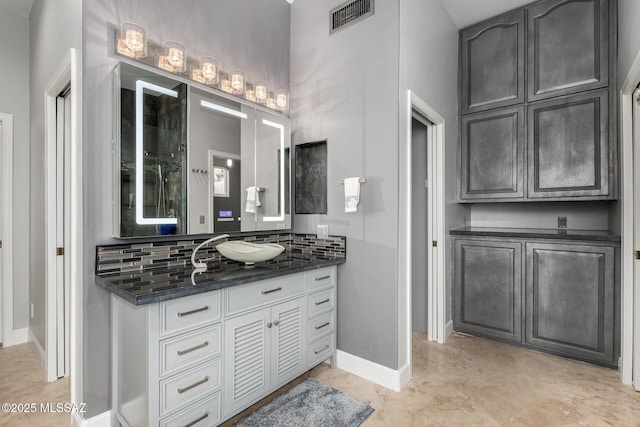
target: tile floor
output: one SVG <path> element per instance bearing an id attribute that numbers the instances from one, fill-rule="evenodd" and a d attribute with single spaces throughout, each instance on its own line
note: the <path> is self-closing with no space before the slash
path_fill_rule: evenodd
<path id="1" fill-rule="evenodd" d="M 0 403 L 36 403 L 37 412 L 33 413 L 7 413 L 0 410 L 0 426 L 22 427 L 59 426 L 70 426 L 70 415 L 65 413 L 40 412 L 40 403 L 69 403 L 69 377 L 50 383 L 46 381 L 44 371 L 39 362 L 40 358 L 36 354 L 37 349 L 30 343 L 5 348 L 0 348 Z"/>
<path id="2" fill-rule="evenodd" d="M 363 426 L 493 426 L 640 426 L 640 395 L 630 387 L 620 384 L 617 371 L 473 337 L 454 335 L 443 345 L 428 342 L 422 334 L 413 333 L 413 378 L 400 394 L 337 369 L 329 369 L 327 365 L 317 367 L 294 382 L 312 376 L 372 406 L 376 410 Z M 68 379 L 47 383 L 29 344 L 0 349 L 0 402 L 68 402 Z M 0 414 L 0 426 L 68 426 L 69 420 L 67 415 L 35 414 Z M 224 424 L 228 426 L 275 396 L 273 395 Z"/>

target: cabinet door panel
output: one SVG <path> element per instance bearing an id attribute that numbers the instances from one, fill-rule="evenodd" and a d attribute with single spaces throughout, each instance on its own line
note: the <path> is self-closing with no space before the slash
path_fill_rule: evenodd
<path id="1" fill-rule="evenodd" d="M 529 106 L 528 119 L 528 176 L 528 198 L 550 197 L 565 198 L 605 196 L 609 194 L 608 91 L 602 90 L 597 92 L 561 98 L 533 104 Z"/>
<path id="2" fill-rule="evenodd" d="M 294 300 L 274 306 L 271 310 L 271 318 L 274 325 L 273 330 L 274 335 L 271 349 L 272 355 L 272 388 L 276 388 L 302 373 L 306 366 L 305 344 L 306 298 L 299 298 Z"/>
<path id="3" fill-rule="evenodd" d="M 454 321 L 457 330 L 465 331 L 519 342 L 521 338 L 521 297 L 522 273 L 521 244 L 517 242 L 506 242 L 475 240 L 455 240 L 455 285 L 456 301 Z"/>
<path id="4" fill-rule="evenodd" d="M 608 67 L 609 45 L 608 12 L 608 0 L 550 0 L 528 8 L 528 69 L 529 73 L 528 96 L 529 101 L 598 88 L 605 87 L 609 84 Z"/>
<path id="5" fill-rule="evenodd" d="M 225 414 L 229 414 L 243 408 L 270 390 L 270 334 L 267 325 L 270 321 L 270 308 L 265 308 L 225 321 L 225 338 L 224 357 L 225 361 L 224 390 L 224 398 Z"/>
<path id="6" fill-rule="evenodd" d="M 526 314 L 526 342 L 544 348 L 593 361 L 613 362 L 614 336 L 614 248 L 608 247 L 527 243 Z"/>
<path id="7" fill-rule="evenodd" d="M 513 107 L 489 112 L 466 116 L 462 118 L 462 150 L 461 200 L 519 198 L 524 197 L 524 107 Z"/>
<path id="8" fill-rule="evenodd" d="M 524 101 L 524 10 L 519 10 L 482 23 L 466 29 L 461 32 L 462 98 L 462 113 L 470 113 L 503 106 L 513 105 Z"/>

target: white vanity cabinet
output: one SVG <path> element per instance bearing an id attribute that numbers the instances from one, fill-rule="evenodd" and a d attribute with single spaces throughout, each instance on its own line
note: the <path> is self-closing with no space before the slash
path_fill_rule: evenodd
<path id="1" fill-rule="evenodd" d="M 335 355 L 336 265 L 287 275 L 157 303 L 135 306 L 114 295 L 112 301 L 113 425 L 136 426 L 214 426 L 235 415 L 316 365 L 328 359 L 333 363 Z"/>

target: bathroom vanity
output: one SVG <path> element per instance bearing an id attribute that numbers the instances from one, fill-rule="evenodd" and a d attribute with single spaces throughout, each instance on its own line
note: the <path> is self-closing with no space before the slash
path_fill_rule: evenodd
<path id="1" fill-rule="evenodd" d="M 321 248 L 295 244 L 300 235 L 286 235 L 290 240 L 286 251 L 271 261 L 258 263 L 251 269 L 238 262 L 221 259 L 210 264 L 209 271 L 193 275 L 190 264 L 134 271 L 97 272 L 96 282 L 111 293 L 112 329 L 112 401 L 114 421 L 126 426 L 148 425 L 171 426 L 218 425 L 323 361 L 330 360 L 333 366 L 336 349 L 336 303 L 337 265 L 345 261 L 344 252 L 332 254 Z M 98 247 L 98 259 L 109 260 L 112 252 L 140 249 Z M 325 248 L 344 248 L 344 238 L 325 241 Z M 176 245 L 159 247 L 159 252 Z"/>

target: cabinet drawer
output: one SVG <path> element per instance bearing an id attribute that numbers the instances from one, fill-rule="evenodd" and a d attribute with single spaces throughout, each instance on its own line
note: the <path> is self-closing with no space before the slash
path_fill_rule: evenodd
<path id="1" fill-rule="evenodd" d="M 220 319 L 221 312 L 220 305 L 220 290 L 208 293 L 181 298 L 161 303 L 160 305 L 161 329 L 160 334 L 163 336 L 176 332 L 189 329 L 215 321 Z"/>
<path id="2" fill-rule="evenodd" d="M 321 336 L 325 335 L 335 330 L 334 310 L 327 313 L 319 315 L 309 320 L 308 325 L 308 340 L 312 341 L 316 339 Z"/>
<path id="3" fill-rule="evenodd" d="M 306 272 L 307 278 L 307 282 L 309 290 L 319 289 L 324 287 L 331 286 L 335 285 L 335 267 L 327 267 L 319 269 Z"/>
<path id="4" fill-rule="evenodd" d="M 160 342 L 160 376 L 162 377 L 170 375 L 178 371 L 192 366 L 210 357 L 220 353 L 221 349 L 221 329 L 219 324 L 209 327 L 171 339 L 164 340 Z"/>
<path id="5" fill-rule="evenodd" d="M 172 411 L 186 406 L 205 395 L 218 389 L 221 384 L 221 364 L 220 357 L 212 362 L 198 367 L 178 375 L 176 375 L 165 380 L 160 381 L 160 408 L 161 416 L 166 415 Z"/>
<path id="6" fill-rule="evenodd" d="M 307 359 L 309 368 L 311 368 L 327 359 L 335 355 L 334 338 L 334 333 L 309 345 Z"/>
<path id="7" fill-rule="evenodd" d="M 296 274 L 288 276 L 284 276 L 254 283 L 227 288 L 226 293 L 227 302 L 226 309 L 226 314 L 234 314 L 249 309 L 272 303 L 279 300 L 304 293 L 306 286 L 304 279 L 304 274 Z"/>
<path id="8" fill-rule="evenodd" d="M 214 426 L 218 424 L 221 418 L 221 393 L 215 393 L 196 403 L 187 409 L 169 418 L 165 419 L 160 422 L 160 427 L 197 427 Z"/>
<path id="9" fill-rule="evenodd" d="M 318 313 L 333 309 L 335 306 L 335 298 L 334 293 L 335 289 L 333 287 L 324 291 L 314 293 L 309 295 L 308 302 L 308 314 L 310 317 Z"/>

